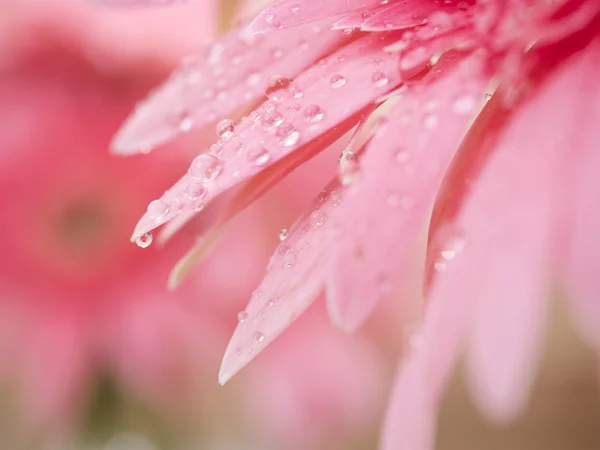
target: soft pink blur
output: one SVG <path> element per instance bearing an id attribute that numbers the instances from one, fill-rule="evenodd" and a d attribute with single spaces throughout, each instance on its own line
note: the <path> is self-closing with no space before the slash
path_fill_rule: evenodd
<path id="1" fill-rule="evenodd" d="M 263 448 L 279 448 L 276 442 L 298 441 L 315 449 L 326 438 L 339 438 L 352 425 L 360 434 L 374 424 L 387 374 L 382 357 L 367 340 L 356 342 L 330 329 L 326 321 L 309 315 L 297 332 L 290 333 L 286 350 L 274 349 L 259 372 L 226 388 L 217 387 L 218 360 L 236 323 L 236 315 L 260 279 L 269 256 L 277 242 L 277 229 L 289 225 L 307 203 L 325 179 L 319 160 L 297 174 L 238 218 L 217 252 L 174 293 L 166 292 L 169 271 L 193 238 L 193 230 L 185 231 L 164 248 L 139 249 L 128 241 L 130 232 L 148 200 L 156 198 L 187 164 L 191 140 L 181 140 L 150 157 L 125 159 L 109 155 L 108 142 L 133 106 L 172 69 L 174 61 L 210 38 L 215 32 L 216 5 L 208 0 L 166 9 L 114 11 L 76 0 L 40 2 L 13 0 L 0 5 L 0 189 L 3 223 L 0 239 L 0 385 L 15 392 L 0 409 L 14 410 L 22 435 L 38 429 L 58 435 L 81 423 L 81 414 L 99 376 L 110 375 L 127 396 L 139 398 L 160 414 L 204 410 L 203 416 L 180 420 L 199 429 L 198 420 L 209 420 L 212 427 L 263 442 Z M 3 444 L 16 448 L 24 442 L 13 429 Z M 327 364 L 311 364 L 304 360 L 326 360 Z M 0 422 L 2 435 L 10 425 Z"/>

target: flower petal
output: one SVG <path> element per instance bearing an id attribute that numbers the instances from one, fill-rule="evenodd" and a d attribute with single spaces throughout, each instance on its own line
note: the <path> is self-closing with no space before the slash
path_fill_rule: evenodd
<path id="1" fill-rule="evenodd" d="M 296 26 L 318 20 L 328 19 L 342 15 L 346 13 L 363 9 L 366 10 L 376 7 L 387 2 L 384 0 L 331 0 L 324 2 L 317 2 L 293 0 L 279 0 L 261 12 L 250 25 L 249 29 L 255 33 L 263 33 Z"/>
<path id="2" fill-rule="evenodd" d="M 189 3 L 191 0 L 88 0 L 94 3 L 111 6 L 127 7 L 136 6 L 163 6 L 178 3 Z"/>
<path id="3" fill-rule="evenodd" d="M 251 360 L 283 331 L 315 300 L 322 290 L 324 274 L 323 268 L 328 254 L 329 244 L 339 231 L 336 216 L 337 209 L 342 200 L 343 190 L 336 179 L 325 190 L 321 192 L 309 210 L 300 219 L 280 245 L 270 260 L 266 276 L 248 304 L 245 312 L 240 313 L 240 322 L 226 350 L 219 376 L 219 381 L 222 385 Z"/>
<path id="4" fill-rule="evenodd" d="M 115 137 L 111 147 L 115 153 L 126 155 L 147 151 L 174 138 L 181 133 L 212 123 L 217 119 L 234 113 L 245 105 L 263 98 L 273 75 L 294 77 L 322 55 L 329 52 L 348 39 L 345 34 L 311 26 L 279 33 L 276 40 L 268 40 L 258 36 L 249 36 L 245 29 L 234 30 L 195 57 L 187 58 L 165 83 L 152 93 L 150 97 L 140 104 Z"/>
<path id="5" fill-rule="evenodd" d="M 344 48 L 341 53 L 333 55 L 301 75 L 270 98 L 278 100 L 269 101 L 239 124 L 234 132 L 231 126 L 219 142 L 213 146 L 213 154 L 199 155 L 191 165 L 190 171 L 147 212 L 137 225 L 133 235 L 133 240 L 185 211 L 192 210 L 210 202 L 220 194 L 250 178 L 321 136 L 331 144 L 357 122 L 348 119 L 370 107 L 375 100 L 401 83 L 394 57 L 382 50 L 394 36 L 367 36 Z M 198 194 L 192 201 L 186 194 L 190 189 Z M 315 147 L 316 151 L 324 149 L 322 144 Z M 325 95 L 328 103 L 321 103 Z M 352 95 L 348 95 L 348 89 L 352 89 Z"/>
<path id="6" fill-rule="evenodd" d="M 371 312 L 380 298 L 392 287 L 394 276 L 407 260 L 420 229 L 424 225 L 431 208 L 445 169 L 453 155 L 477 108 L 484 100 L 484 91 L 490 78 L 482 72 L 482 57 L 473 56 L 461 61 L 453 71 L 453 56 L 446 55 L 434 69 L 433 76 L 440 80 L 424 80 L 425 86 L 415 86 L 404 94 L 390 116 L 388 125 L 381 128 L 371 143 L 361 163 L 362 178 L 351 187 L 341 213 L 347 228 L 345 238 L 334 245 L 328 273 L 327 296 L 333 321 L 346 330 L 353 331 L 361 325 Z"/>
<path id="7" fill-rule="evenodd" d="M 598 174 L 600 163 L 598 118 L 600 118 L 600 85 L 597 80 L 597 74 L 600 69 L 600 46 L 597 41 L 586 53 L 583 64 L 573 70 L 578 74 L 585 74 L 585 78 L 581 77 L 572 79 L 571 86 L 576 92 L 570 94 L 577 97 L 581 101 L 579 112 L 571 115 L 577 118 L 577 126 L 573 127 L 567 147 L 572 151 L 576 149 L 581 156 L 574 166 L 574 173 L 566 179 L 571 180 L 574 187 L 572 192 L 573 204 L 569 204 L 568 215 L 571 219 L 568 225 L 570 229 L 569 253 L 564 263 L 570 304 L 575 318 L 584 333 L 596 346 L 600 346 L 600 303 L 597 298 L 600 288 L 600 261 L 598 261 L 598 250 L 600 246 L 598 239 L 598 226 L 600 222 L 600 215 L 596 206 L 600 189 Z"/>

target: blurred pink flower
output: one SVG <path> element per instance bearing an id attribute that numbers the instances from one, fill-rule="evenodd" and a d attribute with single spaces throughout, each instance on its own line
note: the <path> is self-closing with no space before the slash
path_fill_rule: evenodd
<path id="1" fill-rule="evenodd" d="M 164 399 L 175 388 L 181 389 L 192 381 L 181 379 L 195 365 L 200 341 L 224 323 L 198 325 L 183 301 L 195 292 L 188 286 L 170 300 L 163 281 L 177 251 L 177 245 L 164 255 L 167 260 L 158 264 L 141 251 L 125 243 L 128 237 L 123 234 L 134 222 L 141 202 L 159 192 L 187 162 L 188 158 L 181 150 L 154 160 L 140 159 L 120 161 L 106 154 L 110 138 L 136 100 L 169 72 L 173 61 L 199 41 L 213 37 L 213 6 L 210 1 L 161 17 L 161 22 L 183 24 L 191 15 L 204 17 L 205 27 L 183 27 L 177 32 L 152 33 L 149 39 L 142 31 L 154 29 L 158 13 L 142 12 L 120 17 L 76 0 L 50 2 L 10 1 L 0 5 L 0 146 L 2 157 L 0 180 L 4 220 L 0 243 L 3 256 L 0 271 L 0 371 L 3 383 L 9 380 L 18 386 L 18 398 L 26 405 L 23 411 L 29 423 L 66 425 L 94 374 L 105 370 L 117 375 L 132 390 Z M 145 173 L 132 184 L 131 173 Z M 170 45 L 157 46 L 159 36 Z M 242 279 L 239 284 L 240 294 L 245 291 Z"/>
<path id="2" fill-rule="evenodd" d="M 164 232 L 170 235 L 204 208 L 221 210 L 209 228 L 209 236 L 274 183 L 358 125 L 360 133 L 340 155 L 338 173 L 291 230 L 281 231 L 281 244 L 270 261 L 265 278 L 254 294 L 227 349 L 219 379 L 225 382 L 271 342 L 325 290 L 331 320 L 351 332 L 365 322 L 380 299 L 410 279 L 409 258 L 422 227 L 429 225 L 427 285 L 428 298 L 419 345 L 402 364 L 382 440 L 382 449 L 432 449 L 437 405 L 463 339 L 467 337 L 467 361 L 472 392 L 480 409 L 494 421 L 508 421 L 523 407 L 534 373 L 545 313 L 549 277 L 557 269 L 568 292 L 575 318 L 592 342 L 600 345 L 596 229 L 600 221 L 592 204 L 600 188 L 595 175 L 599 165 L 595 122 L 599 119 L 600 3 L 592 0 L 566 0 L 552 3 L 522 0 L 464 1 L 390 0 L 277 1 L 247 25 L 234 30 L 195 58 L 189 58 L 128 120 L 112 144 L 116 153 L 129 155 L 167 142 L 181 132 L 216 121 L 219 141 L 193 161 L 187 173 L 155 203 L 166 213 L 144 215 L 134 230 L 134 239 L 171 220 Z M 365 118 L 380 104 L 390 105 L 372 129 Z"/>

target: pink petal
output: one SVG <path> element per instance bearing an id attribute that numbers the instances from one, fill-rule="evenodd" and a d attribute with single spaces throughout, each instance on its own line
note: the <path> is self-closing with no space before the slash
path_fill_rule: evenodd
<path id="1" fill-rule="evenodd" d="M 134 113 L 122 127 L 112 144 L 113 151 L 125 155 L 147 151 L 160 144 L 167 142 L 182 133 L 212 123 L 217 119 L 234 113 L 242 107 L 263 97 L 273 76 L 294 77 L 311 64 L 320 56 L 331 51 L 347 39 L 343 33 L 329 31 L 313 26 L 281 32 L 276 39 L 268 40 L 259 36 L 249 36 L 244 29 L 234 30 L 195 57 L 187 58 L 168 80 L 139 105 Z"/>
<path id="2" fill-rule="evenodd" d="M 279 0 L 261 12 L 250 25 L 249 29 L 255 33 L 262 33 L 296 26 L 318 20 L 328 19 L 342 15 L 346 13 L 361 10 L 368 10 L 387 2 L 384 0 L 333 0 L 323 1 Z"/>
<path id="3" fill-rule="evenodd" d="M 600 217 L 597 206 L 600 187 L 598 172 L 600 161 L 598 120 L 600 116 L 600 92 L 597 76 L 600 65 L 600 47 L 597 40 L 572 69 L 577 78 L 573 77 L 571 86 L 575 92 L 563 94 L 564 98 L 573 95 L 579 101 L 577 113 L 570 114 L 577 121 L 572 126 L 567 147 L 571 152 L 575 151 L 580 155 L 578 159 L 572 159 L 572 168 L 564 176 L 573 186 L 573 203 L 568 203 L 566 214 L 563 218 L 572 218 L 566 223 L 569 227 L 569 254 L 563 263 L 569 290 L 569 300 L 575 318 L 584 333 L 596 346 L 600 346 L 600 264 L 598 260 L 598 251 L 600 247 L 598 236 Z"/>
<path id="4" fill-rule="evenodd" d="M 220 194 L 250 178 L 321 136 L 330 143 L 345 133 L 357 121 L 348 119 L 371 105 L 374 100 L 398 86 L 401 82 L 394 57 L 382 50 L 393 36 L 369 36 L 355 42 L 298 77 L 288 88 L 277 91 L 282 100 L 268 102 L 240 123 L 234 132 L 230 131 L 212 149 L 219 157 L 209 154 L 200 155 L 192 164 L 190 171 L 147 212 L 137 225 L 133 235 L 134 239 L 175 217 L 180 213 L 207 204 Z M 201 187 L 205 189 L 203 194 L 192 201 L 184 192 Z M 315 150 L 322 150 L 324 145 L 316 145 Z"/>
<path id="5" fill-rule="evenodd" d="M 333 321 L 346 330 L 352 331 L 359 327 L 372 311 L 379 299 L 391 289 L 398 271 L 405 277 L 403 268 L 431 208 L 445 169 L 453 155 L 473 115 L 484 99 L 484 91 L 489 79 L 481 70 L 482 57 L 474 56 L 459 63 L 457 68 L 452 70 L 454 62 L 448 54 L 432 74 L 440 80 L 428 80 L 426 86 L 416 86 L 405 93 L 390 115 L 389 124 L 381 128 L 371 143 L 361 163 L 362 179 L 350 188 L 347 202 L 340 208 L 347 230 L 345 238 L 334 244 L 327 285 L 328 302 Z"/>
<path id="6" fill-rule="evenodd" d="M 138 6 L 163 6 L 178 3 L 189 3 L 191 0 L 90 0 L 91 2 L 100 4 L 104 5 L 125 7 Z"/>
<path id="7" fill-rule="evenodd" d="M 426 22 L 428 15 L 441 8 L 436 2 L 425 2 L 418 0 L 408 0 L 393 4 L 386 8 L 382 9 L 369 18 L 361 25 L 361 29 L 365 31 L 379 31 L 395 29 L 402 29 L 411 28 L 422 24 Z"/>
<path id="8" fill-rule="evenodd" d="M 253 295 L 245 311 L 240 316 L 242 320 L 233 335 L 225 354 L 218 380 L 223 384 L 249 362 L 293 322 L 315 300 L 322 290 L 325 264 L 330 243 L 338 234 L 337 209 L 342 200 L 343 190 L 336 180 L 320 193 L 310 209 L 303 215 L 279 246 L 270 261 L 265 278 Z"/>

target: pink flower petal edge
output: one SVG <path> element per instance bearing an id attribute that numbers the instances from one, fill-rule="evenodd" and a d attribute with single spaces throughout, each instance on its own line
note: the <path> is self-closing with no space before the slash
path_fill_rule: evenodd
<path id="1" fill-rule="evenodd" d="M 394 36 L 369 36 L 358 40 L 298 77 L 294 82 L 282 81 L 281 89 L 272 94 L 271 99 L 237 125 L 230 121 L 221 131 L 222 139 L 212 147 L 212 153 L 202 154 L 193 161 L 187 174 L 159 199 L 150 204 L 147 212 L 138 223 L 133 234 L 133 240 L 186 211 L 202 208 L 222 193 L 259 173 L 335 127 L 335 132 L 340 136 L 348 130 L 338 126 L 348 118 L 361 111 L 382 95 L 398 86 L 402 82 L 396 70 L 396 60 L 382 49 Z M 311 102 L 326 94 L 330 100 L 327 107 Z M 346 95 L 350 86 L 354 95 Z"/>
<path id="2" fill-rule="evenodd" d="M 249 362 L 293 322 L 317 297 L 322 292 L 324 275 L 323 267 L 326 261 L 330 243 L 338 233 L 337 209 L 342 201 L 343 189 L 336 179 L 321 192 L 311 207 L 299 220 L 290 232 L 281 235 L 282 242 L 270 260 L 265 278 L 253 295 L 245 311 L 241 312 L 239 316 L 240 322 L 234 333 L 225 353 L 218 380 L 222 385 Z"/>
<path id="3" fill-rule="evenodd" d="M 317 24 L 310 24 L 303 30 L 284 31 L 278 34 L 277 42 L 248 34 L 244 27 L 234 30 L 196 55 L 184 59 L 180 66 L 165 83 L 154 90 L 152 94 L 139 105 L 117 134 L 111 145 L 114 152 L 123 156 L 147 151 L 193 129 L 213 123 L 218 119 L 235 113 L 242 108 L 263 98 L 270 85 L 282 77 L 293 78 L 323 55 L 340 45 L 348 37 L 340 32 L 332 32 Z"/>
<path id="4" fill-rule="evenodd" d="M 407 263 L 420 229 L 424 226 L 438 190 L 445 170 L 478 108 L 482 105 L 489 78 L 482 65 L 484 55 L 474 56 L 463 60 L 454 68 L 454 59 L 458 56 L 449 54 L 433 69 L 434 79 L 424 81 L 425 89 L 409 88 L 403 93 L 389 118 L 389 126 L 383 125 L 370 144 L 361 162 L 361 179 L 350 187 L 347 200 L 341 208 L 346 230 L 344 238 L 334 244 L 328 271 L 327 298 L 332 320 L 347 331 L 353 331 L 365 321 L 380 298 L 390 291 L 396 283 L 402 284 L 407 273 L 403 268 Z M 399 269 L 401 278 L 396 280 Z"/>

